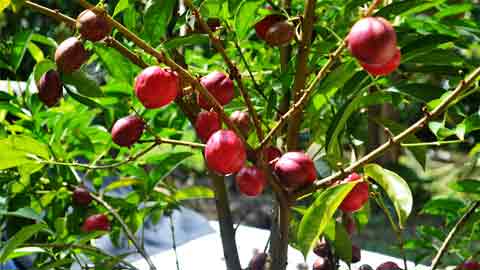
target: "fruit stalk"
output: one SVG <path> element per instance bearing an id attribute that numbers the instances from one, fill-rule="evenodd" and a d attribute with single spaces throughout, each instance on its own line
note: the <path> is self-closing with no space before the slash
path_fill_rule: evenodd
<path id="1" fill-rule="evenodd" d="M 439 263 L 441 259 L 447 250 L 449 245 L 451 241 L 455 235 L 472 215 L 473 215 L 476 210 L 476 209 L 480 207 L 480 201 L 475 201 L 477 202 L 472 202 L 471 206 L 469 208 L 464 214 L 457 222 L 451 230 L 445 239 L 433 260 L 431 265 L 430 270 L 435 270 Z"/>

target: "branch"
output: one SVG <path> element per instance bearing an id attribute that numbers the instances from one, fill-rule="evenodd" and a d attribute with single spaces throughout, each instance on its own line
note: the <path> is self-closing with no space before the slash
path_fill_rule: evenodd
<path id="1" fill-rule="evenodd" d="M 190 9 L 197 19 L 203 31 L 207 33 L 212 43 L 215 48 L 221 55 L 228 67 L 230 71 L 230 75 L 236 80 L 238 87 L 248 109 L 249 113 L 252 118 L 256 131 L 259 140 L 263 140 L 264 135 L 261 126 L 260 122 L 259 117 L 251 101 L 251 99 L 244 85 L 240 74 L 238 69 L 235 65 L 230 59 L 227 55 L 225 50 L 221 42 L 213 33 L 208 25 L 203 19 L 199 11 L 193 4 L 191 0 L 184 0 L 184 4 Z"/>
<path id="2" fill-rule="evenodd" d="M 435 270 L 438 265 L 440 261 L 440 260 L 447 250 L 449 245 L 451 241 L 455 235 L 466 222 L 475 211 L 480 205 L 480 201 L 477 201 L 473 203 L 472 202 L 471 206 L 457 222 L 451 230 L 445 239 L 433 260 L 432 263 L 430 270 Z"/>
<path id="3" fill-rule="evenodd" d="M 298 198 L 302 196 L 310 193 L 320 188 L 324 184 L 329 182 L 346 176 L 366 164 L 372 161 L 382 154 L 392 146 L 400 142 L 410 135 L 425 127 L 430 120 L 438 116 L 446 110 L 450 104 L 455 101 L 457 97 L 475 81 L 480 75 L 480 66 L 463 80 L 461 80 L 453 92 L 448 96 L 434 109 L 430 112 L 427 112 L 424 116 L 411 126 L 396 136 L 391 138 L 388 141 L 360 159 L 345 169 L 340 171 L 325 178 L 317 181 L 312 185 L 296 192 L 293 194 L 294 198 Z"/>
<path id="4" fill-rule="evenodd" d="M 149 66 L 136 54 L 132 52 L 126 47 L 118 41 L 112 37 L 110 36 L 109 36 L 105 38 L 104 43 L 108 46 L 115 49 L 128 59 L 133 63 L 142 68 L 145 68 Z"/>
<path id="5" fill-rule="evenodd" d="M 53 10 L 35 3 L 31 1 L 25 1 L 25 6 L 29 7 L 33 10 L 37 11 L 43 14 L 53 18 L 59 21 L 65 22 L 69 27 L 74 28 L 76 24 L 76 20 L 59 12 L 58 10 Z"/>
<path id="6" fill-rule="evenodd" d="M 188 146 L 192 148 L 197 148 L 201 149 L 205 148 L 205 144 L 198 143 L 186 141 L 177 140 L 164 138 L 155 138 L 157 139 L 147 140 L 140 140 L 139 143 L 150 143 L 154 142 L 158 144 L 162 144 L 163 143 L 167 144 L 184 146 Z"/>

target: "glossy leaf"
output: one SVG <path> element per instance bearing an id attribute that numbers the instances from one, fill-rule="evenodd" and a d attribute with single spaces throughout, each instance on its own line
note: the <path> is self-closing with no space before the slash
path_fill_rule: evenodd
<path id="1" fill-rule="evenodd" d="M 38 83 L 41 77 L 48 71 L 54 69 L 52 70 L 56 70 L 56 63 L 50 60 L 43 60 L 35 65 L 33 70 L 33 74 L 35 82 Z"/>
<path id="2" fill-rule="evenodd" d="M 115 16 L 123 11 L 129 7 L 129 0 L 120 0 L 115 7 L 115 9 L 112 17 L 116 17 Z"/>
<path id="3" fill-rule="evenodd" d="M 44 224 L 35 224 L 33 225 L 26 226 L 21 229 L 12 237 L 8 240 L 0 251 L 0 263 L 4 263 L 15 249 L 31 238 L 35 234 L 43 230 L 48 230 L 48 226 Z"/>
<path id="4" fill-rule="evenodd" d="M 64 74 L 62 78 L 64 83 L 74 86 L 76 88 L 76 92 L 84 96 L 89 97 L 99 97 L 103 96 L 103 93 L 95 80 L 91 78 L 85 73 L 79 70 L 74 72 L 70 74 Z"/>
<path id="5" fill-rule="evenodd" d="M 187 200 L 198 199 L 209 199 L 214 198 L 214 193 L 210 188 L 201 186 L 191 186 L 177 191 L 174 196 L 177 201 Z"/>
<path id="6" fill-rule="evenodd" d="M 147 3 L 144 18 L 144 32 L 145 38 L 149 41 L 154 44 L 158 44 L 161 39 L 165 37 L 168 25 L 171 19 L 173 14 L 173 10 L 175 6 L 176 2 L 175 0 L 149 0 Z"/>
<path id="7" fill-rule="evenodd" d="M 8 255 L 6 259 L 7 261 L 10 260 L 21 257 L 28 256 L 38 253 L 45 253 L 46 251 L 47 250 L 37 247 L 22 247 L 16 249 Z"/>
<path id="8" fill-rule="evenodd" d="M 14 37 L 13 44 L 14 44 L 10 55 L 9 64 L 13 67 L 15 71 L 19 68 L 24 56 L 27 49 L 29 43 L 31 39 L 32 33 L 31 31 L 18 31 Z"/>
<path id="9" fill-rule="evenodd" d="M 263 2 L 259 1 L 249 0 L 244 0 L 239 6 L 235 15 L 235 19 L 234 24 L 235 28 L 235 32 L 239 40 L 242 40 L 246 38 L 248 33 L 253 27 L 253 26 L 256 21 L 256 12 Z"/>
<path id="10" fill-rule="evenodd" d="M 49 159 L 49 153 L 48 149 L 46 145 L 30 137 L 22 135 L 18 135 L 16 136 L 11 136 L 5 139 L 0 140 L 0 170 L 18 166 L 23 165 L 27 163 L 36 163 L 31 157 L 31 155 L 39 157 L 45 159 Z"/>

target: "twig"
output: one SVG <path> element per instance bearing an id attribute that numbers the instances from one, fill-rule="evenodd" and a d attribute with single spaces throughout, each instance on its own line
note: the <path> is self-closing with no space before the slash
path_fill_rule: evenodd
<path id="1" fill-rule="evenodd" d="M 453 140 L 449 141 L 439 141 L 433 142 L 415 143 L 402 143 L 401 146 L 404 147 L 414 147 L 433 146 L 438 146 L 450 144 L 456 144 L 466 142 L 463 140 Z"/>
<path id="2" fill-rule="evenodd" d="M 128 59 L 133 63 L 142 68 L 145 68 L 149 66 L 136 54 L 132 52 L 126 47 L 118 41 L 112 37 L 110 36 L 106 38 L 105 37 L 104 43 L 108 46 L 115 49 Z"/>
<path id="3" fill-rule="evenodd" d="M 177 140 L 164 138 L 156 138 L 158 139 L 146 140 L 139 140 L 139 143 L 148 143 L 155 142 L 158 144 L 164 144 L 162 143 L 168 144 L 184 146 L 188 146 L 192 148 L 196 148 L 203 149 L 205 146 L 205 144 L 198 143 L 186 141 Z"/>
<path id="4" fill-rule="evenodd" d="M 170 215 L 169 216 L 170 228 L 172 236 L 172 247 L 174 251 L 175 255 L 176 265 L 176 269 L 179 270 L 180 270 L 179 261 L 178 256 L 176 243 L 175 232 L 173 221 L 173 213 Z"/>
<path id="5" fill-rule="evenodd" d="M 58 10 L 53 10 L 43 6 L 35 3 L 31 1 L 25 1 L 25 6 L 27 6 L 36 11 L 60 21 L 65 22 L 68 26 L 73 28 L 76 24 L 76 20 L 59 12 Z"/>
<path id="6" fill-rule="evenodd" d="M 480 206 L 480 201 L 477 201 L 472 203 L 470 207 L 464 214 L 457 222 L 451 230 L 445 239 L 433 260 L 432 263 L 430 270 L 435 270 L 438 265 L 440 261 L 440 260 L 447 250 L 449 245 L 451 241 L 455 235 L 466 222 L 474 213 L 476 209 Z"/>
<path id="7" fill-rule="evenodd" d="M 440 115 L 449 105 L 452 102 L 480 76 L 480 66 L 471 73 L 471 74 L 461 81 L 459 83 L 453 92 L 442 101 L 437 107 L 427 114 L 426 114 L 420 119 L 418 121 L 390 140 L 369 153 L 342 171 L 336 173 L 317 181 L 313 185 L 297 191 L 293 194 L 293 198 L 297 198 L 310 193 L 320 188 L 324 184 L 339 178 L 343 177 L 375 159 L 382 154 L 392 146 L 400 142 L 410 135 L 413 134 L 424 127 L 432 119 Z"/>

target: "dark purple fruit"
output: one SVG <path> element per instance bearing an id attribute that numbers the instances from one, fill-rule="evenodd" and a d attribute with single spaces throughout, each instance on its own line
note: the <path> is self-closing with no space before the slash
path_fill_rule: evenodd
<path id="1" fill-rule="evenodd" d="M 88 54 L 83 45 L 81 41 L 75 37 L 70 37 L 61 43 L 57 48 L 55 54 L 55 61 L 59 70 L 64 73 L 68 74 L 79 69 L 83 63 L 88 60 Z"/>
<path id="2" fill-rule="evenodd" d="M 145 128 L 145 124 L 143 120 L 136 116 L 131 115 L 120 119 L 116 121 L 111 131 L 112 139 L 117 145 L 122 146 L 129 147 L 138 141 L 142 134 Z"/>
<path id="3" fill-rule="evenodd" d="M 268 256 L 264 253 L 256 253 L 252 258 L 249 263 L 249 269 L 252 270 L 264 270 L 267 257 Z"/>
<path id="4" fill-rule="evenodd" d="M 82 36 L 86 39 L 94 42 L 102 40 L 104 38 L 111 32 L 112 28 L 107 19 L 105 13 L 96 13 L 91 10 L 84 10 L 77 18 L 76 22 L 76 26 Z"/>
<path id="5" fill-rule="evenodd" d="M 55 70 L 50 70 L 43 74 L 39 81 L 37 85 L 39 98 L 45 105 L 49 107 L 53 106 L 58 103 L 58 102 L 62 96 L 62 83 L 60 78 L 60 74 Z"/>
<path id="6" fill-rule="evenodd" d="M 361 249 L 355 245 L 352 245 L 352 263 L 356 263 L 360 261 L 361 259 Z"/>
<path id="7" fill-rule="evenodd" d="M 271 46 L 280 46 L 288 44 L 293 39 L 295 32 L 294 26 L 289 23 L 286 21 L 282 21 L 274 24 L 267 30 L 265 37 L 265 41 Z"/>
<path id="8" fill-rule="evenodd" d="M 78 205 L 85 206 L 89 205 L 93 199 L 89 191 L 84 188 L 80 187 L 76 187 L 74 191 L 73 192 L 72 199 L 73 197 L 73 202 Z"/>
<path id="9" fill-rule="evenodd" d="M 331 248 L 329 244 L 326 240 L 326 239 L 322 237 L 321 239 L 317 241 L 317 243 L 314 248 L 313 251 L 317 256 L 322 257 L 329 257 L 331 254 Z"/>

